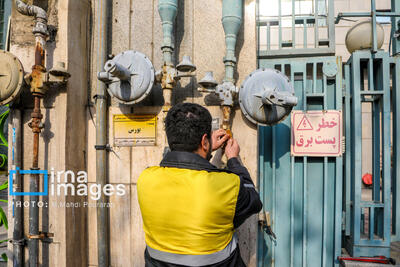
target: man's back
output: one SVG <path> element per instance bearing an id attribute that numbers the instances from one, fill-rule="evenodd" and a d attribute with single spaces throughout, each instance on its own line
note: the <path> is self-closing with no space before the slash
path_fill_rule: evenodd
<path id="1" fill-rule="evenodd" d="M 143 219 L 146 242 L 145 259 L 146 267 L 171 267 L 194 266 L 221 267 L 241 267 L 245 266 L 241 258 L 238 244 L 234 231 L 250 216 L 260 211 L 262 207 L 262 203 L 246 168 L 240 164 L 239 157 L 240 147 L 236 141 L 222 129 L 212 132 L 211 127 L 212 117 L 208 110 L 198 104 L 182 103 L 174 106 L 169 110 L 165 120 L 165 128 L 169 146 L 172 151 L 165 155 L 159 167 L 152 167 L 145 170 L 139 178 L 137 185 L 138 198 Z M 212 151 L 224 147 L 227 160 L 227 170 L 221 170 L 209 162 Z"/>
<path id="2" fill-rule="evenodd" d="M 210 172 L 203 170 L 196 170 L 166 167 L 152 167 L 145 170 L 141 175 L 138 181 L 138 191 L 139 201 L 144 220 L 144 229 L 146 236 L 146 242 L 151 248 L 167 252 L 185 254 L 192 254 L 197 255 L 214 253 L 224 249 L 232 239 L 234 229 L 233 220 L 241 181 L 237 175 L 224 172 Z"/>

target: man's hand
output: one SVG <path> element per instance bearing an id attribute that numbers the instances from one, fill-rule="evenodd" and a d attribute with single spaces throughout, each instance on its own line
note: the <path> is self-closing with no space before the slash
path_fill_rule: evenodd
<path id="1" fill-rule="evenodd" d="M 225 130 L 221 129 L 220 129 L 213 132 L 212 133 L 212 151 L 214 151 L 220 148 L 230 137 L 226 132 Z"/>
<path id="2" fill-rule="evenodd" d="M 240 149 L 239 145 L 235 139 L 232 138 L 227 141 L 227 144 L 225 148 L 225 153 L 227 157 L 228 160 L 232 158 L 238 157 L 239 155 Z"/>

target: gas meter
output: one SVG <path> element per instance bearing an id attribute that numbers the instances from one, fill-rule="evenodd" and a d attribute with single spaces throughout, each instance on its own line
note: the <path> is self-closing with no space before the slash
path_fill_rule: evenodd
<path id="1" fill-rule="evenodd" d="M 23 67 L 20 61 L 12 54 L 8 52 L 4 51 L 0 51 L 0 105 L 5 105 L 16 99 L 19 95 L 21 91 L 24 80 L 24 74 Z"/>
<path id="2" fill-rule="evenodd" d="M 98 72 L 98 79 L 104 82 L 108 85 L 108 93 L 118 101 L 123 104 L 134 104 L 138 103 L 147 97 L 151 91 L 154 83 L 155 75 L 154 68 L 150 60 L 142 53 L 135 51 L 126 51 L 119 54 L 112 59 L 106 62 L 104 68 L 105 72 Z"/>
<path id="3" fill-rule="evenodd" d="M 288 78 L 278 70 L 270 69 L 258 69 L 250 74 L 243 83 L 239 91 L 239 103 L 242 111 L 246 118 L 255 124 L 264 125 L 271 125 L 279 123 L 286 118 L 291 111 L 293 107 L 297 105 L 298 100 L 294 93 L 294 89 Z"/>

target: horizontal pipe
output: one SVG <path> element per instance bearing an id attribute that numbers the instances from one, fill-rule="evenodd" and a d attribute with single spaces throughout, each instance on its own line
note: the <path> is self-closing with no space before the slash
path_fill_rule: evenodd
<path id="1" fill-rule="evenodd" d="M 355 13 L 351 12 L 347 12 L 343 13 L 338 13 L 338 15 L 336 19 L 335 24 L 339 23 L 342 18 L 349 17 L 371 17 L 373 16 L 372 12 L 359 12 Z M 378 17 L 400 17 L 400 12 L 375 12 L 375 15 Z"/>

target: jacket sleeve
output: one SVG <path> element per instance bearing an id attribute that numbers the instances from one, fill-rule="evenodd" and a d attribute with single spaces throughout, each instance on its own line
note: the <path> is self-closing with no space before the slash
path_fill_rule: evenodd
<path id="1" fill-rule="evenodd" d="M 233 223 L 235 228 L 237 228 L 249 217 L 254 214 L 259 212 L 262 208 L 262 203 L 259 195 L 255 188 L 254 184 L 247 169 L 239 162 L 238 158 L 230 158 L 227 163 L 227 169 L 240 177 L 240 186 L 239 193 L 236 206 L 235 214 Z"/>

